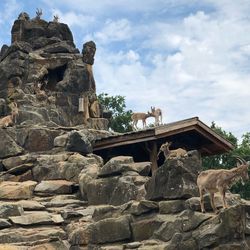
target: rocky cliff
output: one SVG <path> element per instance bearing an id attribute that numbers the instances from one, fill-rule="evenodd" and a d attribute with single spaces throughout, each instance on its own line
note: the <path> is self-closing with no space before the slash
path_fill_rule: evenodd
<path id="1" fill-rule="evenodd" d="M 82 54 L 76 49 L 68 26 L 57 21 L 49 22 L 42 20 L 39 15 L 31 20 L 26 13 L 21 13 L 12 28 L 12 45 L 2 47 L 0 67 L 0 89 L 1 99 L 0 111 L 2 116 L 9 114 L 12 103 L 18 103 L 19 115 L 13 126 L 0 128 L 0 249 L 31 250 L 45 249 L 50 250 L 82 249 L 99 250 L 112 250 L 127 249 L 154 250 L 243 249 L 250 249 L 250 202 L 242 200 L 238 195 L 227 194 L 228 209 L 221 209 L 218 215 L 213 214 L 207 196 L 205 204 L 208 213 L 202 214 L 200 209 L 196 179 L 202 164 L 199 152 L 190 150 L 187 157 L 167 161 L 151 176 L 151 162 L 135 162 L 131 156 L 116 156 L 106 162 L 92 151 L 97 138 L 110 136 L 110 132 L 99 129 L 106 126 L 105 119 L 95 116 L 98 112 L 95 101 L 95 87 L 92 69 L 95 46 L 93 42 L 85 43 Z M 215 197 L 217 208 L 222 207 L 219 197 Z M 81 112 L 79 114 L 79 98 L 83 98 Z"/>
<path id="2" fill-rule="evenodd" d="M 46 123 L 55 124 L 63 126 L 73 126 L 85 123 L 90 127 L 107 129 L 107 121 L 101 118 L 98 106 L 96 102 L 96 91 L 95 82 L 92 70 L 96 48 L 95 43 L 91 41 L 84 43 L 82 53 L 75 47 L 72 34 L 68 26 L 55 20 L 50 22 L 43 20 L 40 16 L 30 19 L 27 13 L 21 13 L 18 18 L 14 23 L 11 32 L 11 46 L 5 45 L 1 48 L 0 57 L 0 99 L 0 115 L 3 116 L 11 112 L 10 108 L 11 102 L 17 102 L 19 109 L 19 115 L 17 118 L 17 124 L 37 124 Z M 79 99 L 83 97 L 85 106 L 79 108 Z"/>

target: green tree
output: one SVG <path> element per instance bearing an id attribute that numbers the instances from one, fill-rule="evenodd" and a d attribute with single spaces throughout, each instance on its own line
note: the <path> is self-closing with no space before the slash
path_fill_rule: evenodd
<path id="1" fill-rule="evenodd" d="M 114 96 L 110 96 L 106 93 L 102 93 L 98 95 L 98 99 L 100 103 L 101 104 L 108 110 L 112 111 L 112 116 L 109 123 L 109 128 L 110 128 L 114 131 L 123 133 L 125 132 L 132 131 L 131 122 L 131 120 L 132 110 L 125 110 L 126 106 L 125 101 L 125 97 L 120 95 Z"/>
<path id="2" fill-rule="evenodd" d="M 230 152 L 220 155 L 218 155 L 206 157 L 203 158 L 203 165 L 204 169 L 208 169 L 215 168 L 219 169 L 223 167 L 224 168 L 229 168 L 235 165 L 236 161 L 235 157 L 232 156 L 235 155 L 235 150 L 237 149 L 238 145 L 238 141 L 236 137 L 230 132 L 227 132 L 220 127 L 215 124 L 215 122 L 212 122 L 211 127 L 211 129 L 215 131 L 218 134 L 230 142 L 236 148 Z"/>
<path id="3" fill-rule="evenodd" d="M 242 141 L 239 145 L 237 139 L 231 132 L 227 132 L 222 129 L 222 128 L 218 126 L 213 122 L 211 126 L 212 129 L 217 133 L 232 143 L 235 147 L 231 152 L 220 155 L 215 156 L 205 157 L 203 159 L 203 168 L 205 169 L 218 168 L 216 169 L 223 168 L 229 169 L 231 168 L 235 166 L 236 166 L 236 160 L 235 156 L 239 156 L 245 160 L 248 161 L 250 160 L 250 133 L 247 133 L 242 136 Z M 233 193 L 237 193 L 241 195 L 242 198 L 250 199 L 250 184 L 249 182 L 244 186 L 239 182 L 232 186 L 231 190 Z"/>
<path id="4" fill-rule="evenodd" d="M 249 132 L 245 134 L 243 134 L 241 143 L 235 150 L 235 155 L 238 155 L 242 158 L 247 161 L 250 161 L 250 134 Z M 244 185 L 243 186 L 241 182 L 236 183 L 232 188 L 232 192 L 239 193 L 243 198 L 250 199 L 250 183 L 249 181 Z"/>

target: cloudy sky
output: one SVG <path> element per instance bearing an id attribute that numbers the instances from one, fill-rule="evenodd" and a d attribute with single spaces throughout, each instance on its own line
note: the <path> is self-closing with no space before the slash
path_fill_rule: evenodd
<path id="1" fill-rule="evenodd" d="M 26 11 L 31 17 L 35 16 L 36 8 L 41 8 L 43 12 L 43 19 L 48 21 L 53 19 L 53 15 L 58 14 L 61 22 L 67 23 L 73 33 L 75 44 L 81 51 L 83 43 L 90 40 L 96 41 L 97 49 L 94 67 L 94 72 L 98 94 L 103 92 L 113 95 L 123 95 L 126 99 L 127 109 L 131 109 L 136 112 L 146 112 L 152 106 L 162 108 L 164 121 L 166 123 L 197 116 L 208 125 L 213 121 L 227 131 L 231 132 L 240 138 L 243 133 L 250 132 L 250 4 L 249 0 L 124 0 L 52 0 L 0 0 L 0 44 L 10 44 L 10 32 L 12 24 L 20 12 Z"/>

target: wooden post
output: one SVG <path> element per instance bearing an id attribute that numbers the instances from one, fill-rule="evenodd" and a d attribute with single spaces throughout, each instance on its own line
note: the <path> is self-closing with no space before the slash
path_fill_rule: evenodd
<path id="1" fill-rule="evenodd" d="M 89 101 L 88 96 L 84 96 L 84 103 L 83 101 L 84 105 L 83 119 L 83 123 L 86 124 L 87 124 L 87 122 L 90 116 L 89 115 Z"/>
<path id="2" fill-rule="evenodd" d="M 157 158 L 157 143 L 154 141 L 150 141 L 152 142 L 146 142 L 145 147 L 146 145 L 146 148 L 149 153 L 150 159 L 151 164 L 152 162 L 151 172 L 152 170 L 152 175 L 154 175 L 156 170 L 158 169 Z"/>

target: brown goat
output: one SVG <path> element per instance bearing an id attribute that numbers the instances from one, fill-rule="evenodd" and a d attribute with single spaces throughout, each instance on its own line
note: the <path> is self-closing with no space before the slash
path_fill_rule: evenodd
<path id="1" fill-rule="evenodd" d="M 159 150 L 157 157 L 159 157 L 160 153 L 162 152 L 164 153 L 165 161 L 171 158 L 180 158 L 186 156 L 187 156 L 188 152 L 184 149 L 180 148 L 172 150 L 169 149 L 169 148 L 172 144 L 172 142 L 167 142 L 164 144 L 162 144 Z"/>
<path id="2" fill-rule="evenodd" d="M 205 192 L 208 192 L 210 196 L 210 202 L 213 209 L 216 214 L 218 211 L 214 203 L 214 193 L 219 192 L 221 196 L 223 204 L 223 209 L 228 207 L 226 202 L 225 195 L 226 191 L 234 184 L 240 180 L 243 182 L 249 179 L 248 173 L 248 169 L 249 165 L 246 161 L 236 156 L 237 160 L 237 167 L 233 168 L 229 170 L 223 169 L 212 169 L 201 172 L 198 176 L 197 180 L 197 184 L 199 191 L 200 195 L 200 199 L 201 211 L 205 214 L 204 202 L 204 198 L 203 196 Z"/>
<path id="3" fill-rule="evenodd" d="M 146 119 L 150 117 L 153 117 L 152 113 L 148 112 L 149 113 L 133 113 L 131 117 L 132 121 L 132 125 L 133 129 L 134 130 L 138 129 L 137 124 L 139 120 L 142 120 L 143 126 L 144 129 L 146 126 Z"/>
<path id="4" fill-rule="evenodd" d="M 158 108 L 156 110 L 155 107 L 151 107 L 151 112 L 155 118 L 155 126 L 160 126 L 158 125 L 162 124 L 162 110 Z"/>
<path id="5" fill-rule="evenodd" d="M 14 102 L 13 101 L 13 106 L 11 112 L 11 114 L 4 117 L 0 119 L 0 128 L 5 128 L 9 126 L 11 126 L 16 123 L 16 118 L 18 114 L 18 108 L 16 103 Z"/>

